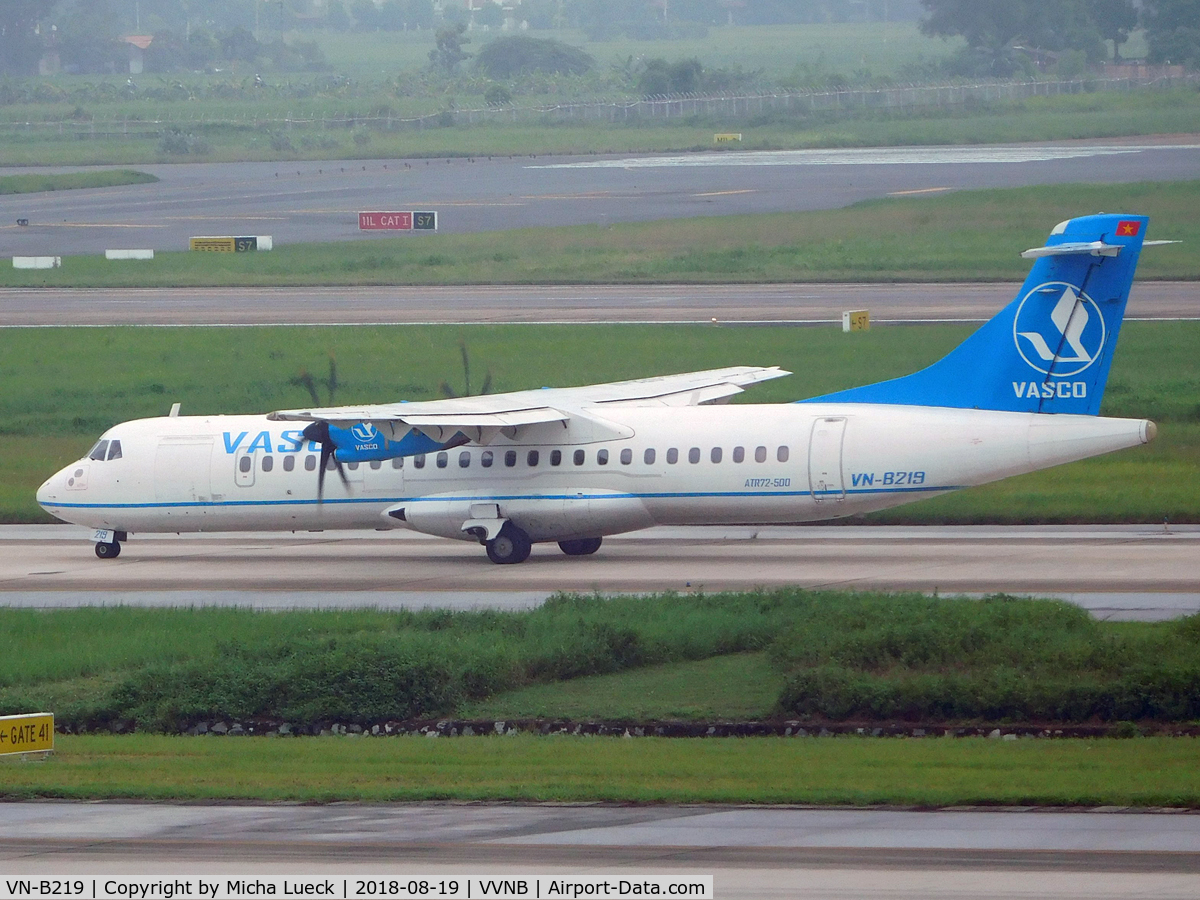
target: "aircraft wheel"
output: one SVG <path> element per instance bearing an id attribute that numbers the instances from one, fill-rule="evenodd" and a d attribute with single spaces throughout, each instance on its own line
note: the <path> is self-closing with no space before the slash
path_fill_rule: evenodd
<path id="1" fill-rule="evenodd" d="M 101 559 L 114 559 L 120 555 L 120 542 L 113 541 L 108 543 L 102 542 L 95 543 L 95 554 Z"/>
<path id="2" fill-rule="evenodd" d="M 567 540 L 558 542 L 560 548 L 566 555 L 573 556 L 582 556 L 594 554 L 600 548 L 602 541 L 601 537 Z"/>
<path id="3" fill-rule="evenodd" d="M 523 562 L 529 557 L 532 545 L 529 536 L 521 529 L 509 522 L 504 525 L 497 537 L 487 542 L 486 547 L 488 558 L 496 564 L 514 564 Z"/>

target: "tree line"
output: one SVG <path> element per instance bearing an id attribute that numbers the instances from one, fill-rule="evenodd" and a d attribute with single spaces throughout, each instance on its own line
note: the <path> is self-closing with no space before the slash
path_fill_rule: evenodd
<path id="1" fill-rule="evenodd" d="M 1084 62 L 1095 62 L 1109 57 L 1107 42 L 1111 42 L 1114 58 L 1120 62 L 1120 47 L 1137 27 L 1145 28 L 1149 62 L 1200 66 L 1200 0 L 1051 0 L 1010 0 L 986 4 L 975 0 L 921 0 L 926 12 L 919 25 L 926 35 L 964 38 L 968 48 L 958 61 L 959 74 L 1009 77 L 1033 62 L 1073 52 Z"/>

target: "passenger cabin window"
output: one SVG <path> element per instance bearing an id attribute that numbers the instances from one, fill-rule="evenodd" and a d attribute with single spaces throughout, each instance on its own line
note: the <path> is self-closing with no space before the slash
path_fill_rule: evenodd
<path id="1" fill-rule="evenodd" d="M 767 451 L 765 446 L 760 446 L 755 449 L 755 461 L 759 463 L 765 462 L 767 457 Z"/>
<path id="2" fill-rule="evenodd" d="M 295 463 L 296 459 L 294 455 L 286 455 L 283 459 L 282 466 L 285 472 L 289 472 L 293 471 L 295 467 Z"/>
<path id="3" fill-rule="evenodd" d="M 506 467 L 514 467 L 517 462 L 517 453 L 513 449 L 505 452 L 504 462 Z"/>
<path id="4" fill-rule="evenodd" d="M 382 467 L 382 461 L 378 460 L 373 460 L 369 462 L 369 467 L 373 470 L 380 470 Z"/>
<path id="5" fill-rule="evenodd" d="M 305 471 L 315 471 L 317 467 L 317 460 L 315 455 L 306 455 L 304 462 L 304 467 Z"/>
<path id="6" fill-rule="evenodd" d="M 469 468 L 471 460 L 471 455 L 469 451 L 462 451 L 460 454 L 458 463 L 460 468 Z"/>
<path id="7" fill-rule="evenodd" d="M 93 448 L 89 454 L 89 459 L 101 461 L 105 460 L 109 442 L 106 440 L 100 440 Z"/>
<path id="8" fill-rule="evenodd" d="M 620 458 L 621 465 L 630 465 L 632 462 L 632 450 L 628 448 L 621 449 Z"/>
<path id="9" fill-rule="evenodd" d="M 436 457 L 436 466 L 439 468 L 446 468 L 448 461 L 448 454 L 444 451 L 438 453 Z"/>
<path id="10" fill-rule="evenodd" d="M 264 455 L 261 460 L 261 470 L 265 473 L 270 473 L 273 469 L 274 463 L 273 456 L 269 455 Z"/>
<path id="11" fill-rule="evenodd" d="M 560 450 L 556 449 L 551 451 L 549 458 L 550 466 L 560 466 L 562 459 L 562 454 Z"/>
<path id="12" fill-rule="evenodd" d="M 689 450 L 688 455 L 689 463 L 694 464 L 699 463 L 701 456 L 700 448 L 694 447 Z"/>
<path id="13" fill-rule="evenodd" d="M 414 457 L 414 468 L 420 469 L 424 468 L 426 463 L 426 454 L 419 454 Z"/>
<path id="14" fill-rule="evenodd" d="M 676 464 L 678 460 L 678 452 L 677 448 L 669 448 L 666 455 L 666 460 L 668 464 Z"/>
<path id="15" fill-rule="evenodd" d="M 644 462 L 646 465 L 650 465 L 654 464 L 656 457 L 656 451 L 652 448 L 647 448 L 644 453 Z"/>
<path id="16" fill-rule="evenodd" d="M 238 468 L 241 473 L 250 473 L 252 466 L 252 457 L 248 456 L 241 456 L 238 461 Z"/>
<path id="17" fill-rule="evenodd" d="M 574 450 L 573 459 L 574 466 L 582 466 L 585 461 L 585 451 L 581 449 Z"/>
<path id="18" fill-rule="evenodd" d="M 107 456 L 107 460 L 122 459 L 122 449 L 120 440 L 111 440 Z"/>
<path id="19" fill-rule="evenodd" d="M 351 471 L 357 471 L 360 465 L 358 462 L 350 462 L 345 465 Z"/>
<path id="20" fill-rule="evenodd" d="M 745 449 L 741 446 L 737 446 L 733 449 L 732 456 L 732 461 L 735 463 L 743 463 L 745 456 Z"/>
<path id="21" fill-rule="evenodd" d="M 779 446 L 777 452 L 777 460 L 780 462 L 787 462 L 789 458 L 789 448 L 785 445 L 783 446 Z"/>
<path id="22" fill-rule="evenodd" d="M 481 466 L 485 468 L 489 468 L 493 465 L 494 455 L 492 451 L 486 450 L 481 453 L 480 462 Z"/>
<path id="23" fill-rule="evenodd" d="M 327 460 L 325 467 L 326 471 L 331 472 L 337 470 L 337 462 L 334 456 L 331 455 Z"/>
<path id="24" fill-rule="evenodd" d="M 527 456 L 527 465 L 530 467 L 536 467 L 539 462 L 539 451 L 535 450 L 529 450 Z"/>
<path id="25" fill-rule="evenodd" d="M 710 461 L 715 464 L 722 462 L 722 448 L 718 447 L 713 447 L 710 453 Z"/>
<path id="26" fill-rule="evenodd" d="M 597 451 L 597 456 L 596 458 L 597 464 L 603 466 L 608 464 L 609 458 L 609 451 L 606 449 L 601 449 Z"/>
<path id="27" fill-rule="evenodd" d="M 393 469 L 402 469 L 403 467 L 404 461 L 403 457 L 393 457 L 391 460 L 391 465 Z"/>

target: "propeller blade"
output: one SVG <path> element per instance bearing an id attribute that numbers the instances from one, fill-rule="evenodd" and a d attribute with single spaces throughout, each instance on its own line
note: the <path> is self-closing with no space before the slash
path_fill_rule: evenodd
<path id="1" fill-rule="evenodd" d="M 348 485 L 348 481 L 342 468 L 342 464 L 336 457 L 336 447 L 331 438 L 328 422 L 321 421 L 311 423 L 305 427 L 302 433 L 304 439 L 317 443 L 320 447 L 320 455 L 318 469 L 318 488 L 317 495 L 318 503 L 323 502 L 323 494 L 326 471 L 328 467 L 329 460 L 332 458 L 344 484 Z"/>
<path id="2" fill-rule="evenodd" d="M 320 400 L 316 390 L 315 382 L 311 375 L 303 368 L 297 376 L 288 380 L 292 386 L 302 387 L 307 390 L 313 402 L 313 406 L 320 406 Z"/>
<path id="3" fill-rule="evenodd" d="M 330 406 L 334 405 L 334 399 L 339 383 L 337 377 L 336 359 L 332 351 L 329 355 L 329 376 L 326 382 L 328 390 Z"/>
<path id="4" fill-rule="evenodd" d="M 462 359 L 464 374 L 465 392 L 465 396 L 472 396 L 471 388 L 469 356 L 465 340 L 460 340 L 459 345 Z"/>

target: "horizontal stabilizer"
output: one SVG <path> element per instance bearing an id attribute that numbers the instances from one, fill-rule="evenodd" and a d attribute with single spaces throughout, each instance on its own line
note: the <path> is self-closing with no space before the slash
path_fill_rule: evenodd
<path id="1" fill-rule="evenodd" d="M 1034 259 L 1052 256 L 1083 255 L 1114 257 L 1120 253 L 1122 245 L 1115 245 L 1106 243 L 1102 240 L 1090 242 L 1081 242 L 1061 244 L 1030 249 L 1022 252 L 1021 257 L 1027 259 Z"/>

